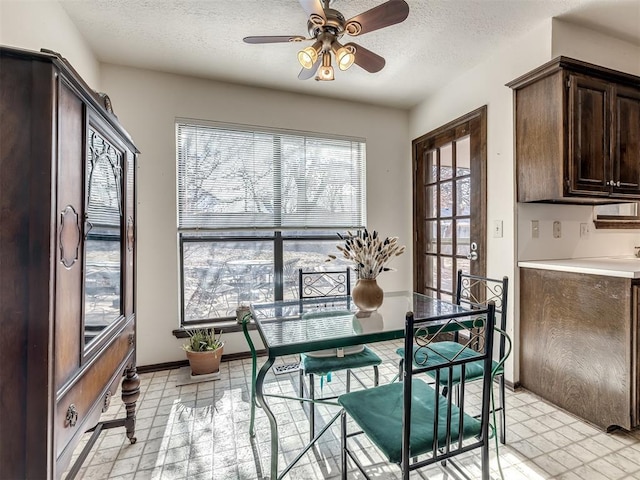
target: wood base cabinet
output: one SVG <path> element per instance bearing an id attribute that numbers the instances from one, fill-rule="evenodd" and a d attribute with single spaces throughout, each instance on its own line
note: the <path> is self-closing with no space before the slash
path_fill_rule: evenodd
<path id="1" fill-rule="evenodd" d="M 564 57 L 560 57 L 507 84 L 514 89 L 517 192 L 519 202 L 610 203 L 640 199 L 640 77 L 615 71 Z"/>
<path id="2" fill-rule="evenodd" d="M 71 456 L 86 431 L 118 426 L 135 443 L 135 405 L 140 392 L 135 363 L 136 333 L 134 299 L 135 200 L 134 193 L 136 148 L 101 95 L 92 92 L 62 56 L 0 47 L 0 317 L 3 329 L 0 341 L 0 477 L 15 479 L 57 479 L 70 467 Z M 127 417 L 103 424 L 99 416 L 109 408 L 120 383 Z"/>
<path id="3" fill-rule="evenodd" d="M 520 268 L 520 381 L 523 387 L 562 408 L 604 429 L 619 427 L 629 430 L 638 426 L 640 413 L 638 364 L 639 358 L 638 328 L 640 281 L 626 278 L 553 271 L 538 269 Z"/>

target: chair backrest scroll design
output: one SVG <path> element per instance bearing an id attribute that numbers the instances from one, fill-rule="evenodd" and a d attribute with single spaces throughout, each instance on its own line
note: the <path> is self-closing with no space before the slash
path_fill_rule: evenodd
<path id="1" fill-rule="evenodd" d="M 455 314 L 445 318 L 445 324 L 437 326 L 438 331 L 434 331 L 434 324 L 427 321 L 414 321 L 413 312 L 406 314 L 404 343 L 406 352 L 412 352 L 417 344 L 422 351 L 418 354 L 414 351 L 414 359 L 427 357 L 433 354 L 432 361 L 404 361 L 403 366 L 403 403 L 402 458 L 401 463 L 403 470 L 412 470 L 481 447 L 488 463 L 489 421 L 491 385 L 491 378 L 495 316 L 495 303 L 491 300 L 486 307 L 466 314 Z M 467 382 L 460 382 L 460 392 L 457 404 L 453 395 L 442 396 L 437 388 L 433 388 L 433 399 L 424 399 L 433 407 L 433 442 L 430 458 L 411 464 L 409 460 L 412 456 L 410 441 L 411 435 L 412 377 L 432 370 L 435 377 L 435 385 L 440 385 L 440 379 L 446 375 L 447 387 L 451 391 L 454 377 L 465 378 L 467 368 L 471 368 L 470 363 L 483 362 L 482 399 L 479 419 L 480 423 L 480 434 L 478 438 L 471 439 L 463 446 L 465 425 L 469 418 L 465 413 L 465 391 Z M 439 332 L 453 328 L 458 329 L 464 328 L 471 337 L 475 337 L 479 349 L 474 356 L 455 354 L 445 357 L 428 348 Z M 421 424 L 425 429 L 431 426 Z"/>
<path id="2" fill-rule="evenodd" d="M 455 303 L 459 305 L 468 306 L 473 309 L 486 308 L 489 302 L 494 302 L 496 315 L 499 315 L 499 328 L 506 333 L 507 325 L 508 278 L 506 275 L 501 279 L 496 279 L 463 273 L 461 269 L 457 271 L 457 279 Z M 504 338 L 502 335 L 499 342 L 499 358 L 503 358 L 505 354 L 505 343 Z"/>
<path id="3" fill-rule="evenodd" d="M 321 271 L 305 271 L 299 268 L 299 299 L 350 295 L 351 289 L 350 268 L 348 267 L 343 270 Z"/>

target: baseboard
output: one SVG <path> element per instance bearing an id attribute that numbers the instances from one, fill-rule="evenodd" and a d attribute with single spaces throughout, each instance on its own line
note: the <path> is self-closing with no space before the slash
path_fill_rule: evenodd
<path id="1" fill-rule="evenodd" d="M 505 378 L 505 387 L 509 390 L 513 392 L 521 388 L 521 385 L 519 381 L 514 383 L 514 382 L 507 381 Z"/>
<path id="2" fill-rule="evenodd" d="M 138 366 L 137 371 L 139 374 L 144 373 L 150 373 L 165 370 L 177 369 L 189 365 L 188 360 L 186 359 L 180 361 L 168 362 L 148 365 Z M 241 360 L 251 358 L 251 352 L 238 352 L 240 353 L 223 354 L 221 361 L 225 362 L 237 360 Z M 266 350 L 260 350 L 256 352 L 257 356 L 266 356 Z"/>

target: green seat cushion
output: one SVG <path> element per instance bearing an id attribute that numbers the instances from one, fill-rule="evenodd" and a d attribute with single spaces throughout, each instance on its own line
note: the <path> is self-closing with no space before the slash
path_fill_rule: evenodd
<path id="1" fill-rule="evenodd" d="M 365 346 L 363 351 L 341 357 L 314 357 L 303 354 L 300 355 L 301 358 L 300 365 L 305 374 L 324 375 L 333 372 L 341 370 L 359 368 L 380 365 L 382 361 L 378 355 L 374 353 L 371 349 Z"/>
<path id="2" fill-rule="evenodd" d="M 345 394 L 337 398 L 340 404 L 372 441 L 391 462 L 400 463 L 401 459 L 403 396 L 403 382 L 395 382 L 390 384 Z M 447 399 L 439 394 L 422 380 L 413 378 L 412 384 L 410 443 L 410 456 L 416 456 L 432 451 L 434 440 L 435 406 L 437 400 L 439 404 L 438 417 L 438 447 L 446 446 Z M 482 422 L 464 413 L 462 419 L 462 435 L 464 439 L 479 436 Z M 456 442 L 459 437 L 460 412 L 457 406 L 451 404 L 451 443 Z"/>
<path id="3" fill-rule="evenodd" d="M 435 366 L 440 364 L 444 364 L 455 358 L 460 360 L 480 356 L 477 352 L 458 343 L 450 341 L 445 341 L 441 342 L 434 342 L 425 347 L 413 346 L 413 366 L 420 367 Z M 476 362 L 467 363 L 465 367 L 465 378 L 469 381 L 476 380 L 482 378 L 484 368 L 482 359 Z M 456 384 L 460 382 L 461 372 L 462 368 L 459 366 L 453 367 L 452 384 Z M 449 369 L 444 367 L 440 372 L 440 385 L 444 385 L 448 384 Z M 395 352 L 405 359 L 405 352 L 404 348 L 399 348 Z M 435 370 L 426 373 L 435 379 Z M 493 369 L 497 367 L 497 362 L 493 361 Z"/>

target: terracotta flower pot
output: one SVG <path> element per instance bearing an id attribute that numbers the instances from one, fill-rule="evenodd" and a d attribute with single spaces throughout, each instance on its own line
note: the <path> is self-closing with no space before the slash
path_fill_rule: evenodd
<path id="1" fill-rule="evenodd" d="M 376 279 L 358 279 L 352 291 L 352 297 L 355 305 L 362 311 L 374 311 L 382 305 L 384 296 L 383 291 L 378 285 Z"/>
<path id="2" fill-rule="evenodd" d="M 192 371 L 192 375 L 199 375 L 210 374 L 219 371 L 220 363 L 223 351 L 223 346 L 215 350 L 212 350 L 200 352 L 187 350 L 186 352 L 190 365 Z"/>

